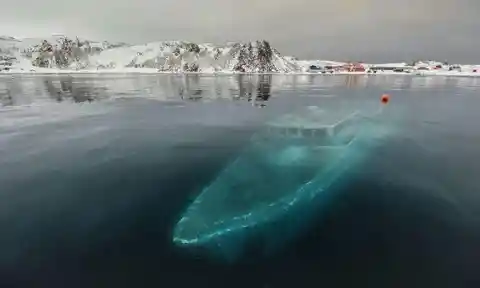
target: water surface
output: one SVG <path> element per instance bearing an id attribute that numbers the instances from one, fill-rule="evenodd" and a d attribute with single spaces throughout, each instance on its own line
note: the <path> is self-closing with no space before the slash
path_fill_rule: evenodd
<path id="1" fill-rule="evenodd" d="M 480 181 L 477 176 L 480 170 L 479 80 L 475 78 L 373 76 L 251 76 L 105 75 L 101 76 L 77 75 L 73 76 L 1 76 L 0 82 L 0 277 L 1 287 L 363 287 L 477 287 L 479 260 Z M 182 211 L 204 186 L 247 145 L 250 138 L 266 121 L 305 106 L 336 107 L 354 107 L 368 112 L 377 110 L 382 93 L 392 95 L 385 121 L 394 121 L 398 132 L 380 145 L 358 169 L 351 173 L 337 193 L 335 202 L 320 216 L 309 231 L 275 256 L 252 260 L 229 266 L 179 253 L 171 244 L 171 230 Z"/>

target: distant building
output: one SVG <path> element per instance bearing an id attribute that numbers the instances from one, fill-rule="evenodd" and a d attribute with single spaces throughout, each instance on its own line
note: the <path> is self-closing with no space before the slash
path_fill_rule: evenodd
<path id="1" fill-rule="evenodd" d="M 365 66 L 361 63 L 348 63 L 344 65 L 342 67 L 344 71 L 353 72 L 365 72 L 366 70 Z"/>
<path id="2" fill-rule="evenodd" d="M 421 67 L 416 67 L 416 70 L 421 71 L 427 71 L 431 70 L 430 67 L 426 66 L 419 66 Z"/>
<path id="3" fill-rule="evenodd" d="M 323 71 L 325 70 L 324 67 L 322 67 L 318 65 L 310 65 L 309 68 L 310 71 Z"/>
<path id="4" fill-rule="evenodd" d="M 407 72 L 412 69 L 412 66 L 410 66 L 405 63 L 389 63 L 385 64 L 377 64 L 370 67 L 369 66 L 369 70 L 373 72 L 382 71 L 386 71 L 403 72 Z"/>

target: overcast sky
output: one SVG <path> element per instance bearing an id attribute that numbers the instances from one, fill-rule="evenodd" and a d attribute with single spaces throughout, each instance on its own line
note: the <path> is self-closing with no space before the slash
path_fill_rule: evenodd
<path id="1" fill-rule="evenodd" d="M 409 60 L 416 58 L 432 58 L 460 63 L 480 63 L 480 15 L 480 0 L 182 0 L 85 0 L 79 1 L 57 0 L 24 0 L 20 1 L 0 0 L 2 9 L 0 21 L 0 34 L 19 36 L 32 36 L 47 35 L 55 32 L 97 40 L 112 40 L 138 43 L 159 40 L 189 40 L 199 42 L 217 42 L 267 39 L 283 54 L 305 58 L 372 61 Z"/>

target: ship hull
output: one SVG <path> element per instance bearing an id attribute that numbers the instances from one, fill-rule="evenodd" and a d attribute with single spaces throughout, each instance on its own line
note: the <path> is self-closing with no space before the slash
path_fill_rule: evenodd
<path id="1" fill-rule="evenodd" d="M 345 181 L 347 172 L 357 166 L 368 153 L 368 131 L 373 131 L 372 122 L 356 118 L 352 125 L 333 136 L 339 141 L 333 141 L 335 145 L 316 145 L 315 139 L 298 137 L 277 137 L 268 133 L 262 133 L 252 138 L 252 143 L 206 187 L 201 192 L 185 211 L 176 225 L 173 234 L 174 244 L 192 251 L 202 251 L 217 258 L 233 261 L 252 250 L 256 254 L 267 254 L 277 250 L 300 234 L 311 223 L 323 206 L 328 205 L 333 195 L 329 190 L 334 183 L 340 180 Z"/>

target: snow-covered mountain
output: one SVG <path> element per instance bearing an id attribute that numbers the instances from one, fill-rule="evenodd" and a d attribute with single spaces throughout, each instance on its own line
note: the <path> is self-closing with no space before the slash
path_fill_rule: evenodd
<path id="1" fill-rule="evenodd" d="M 202 44 L 180 41 L 169 41 L 165 42 L 155 42 L 142 45 L 134 45 L 113 49 L 106 50 L 90 59 L 93 66 L 101 68 L 122 68 L 126 67 L 147 68 L 156 68 L 160 71 L 173 72 L 213 72 L 217 71 L 258 72 L 293 72 L 298 70 L 299 66 L 293 61 L 281 56 L 279 52 L 270 46 L 267 41 L 259 41 L 244 43 L 229 43 L 223 46 L 218 46 L 208 43 Z"/>
<path id="2" fill-rule="evenodd" d="M 123 43 L 98 42 L 75 38 L 69 38 L 61 35 L 57 35 L 46 39 L 33 38 L 29 39 L 18 39 L 11 37 L 0 37 L 0 60 L 4 61 L 3 65 L 4 69 L 36 70 L 40 68 L 50 68 L 74 70 L 87 69 L 98 70 L 103 69 L 152 68 L 167 72 L 259 72 L 298 72 L 301 68 L 292 58 L 284 57 L 265 40 L 243 43 L 230 43 L 220 46 L 209 43 L 203 44 L 181 41 L 154 42 L 141 45 L 131 45 Z"/>
<path id="3" fill-rule="evenodd" d="M 0 70 L 31 70 L 37 67 L 43 68 L 70 69 L 81 69 L 90 67 L 89 57 L 100 53 L 106 50 L 128 45 L 124 43 L 111 43 L 106 41 L 100 42 L 77 38 L 71 39 L 62 35 L 54 35 L 47 38 L 18 38 L 7 36 L 0 36 Z"/>
<path id="4" fill-rule="evenodd" d="M 200 44 L 184 41 L 173 41 L 153 42 L 140 45 L 102 41 L 93 41 L 75 37 L 71 38 L 57 34 L 44 38 L 18 38 L 6 36 L 0 36 L 0 71 L 22 72 L 28 72 L 32 71 L 50 73 L 64 72 L 68 73 L 76 71 L 86 72 L 90 71 L 149 72 L 189 72 L 212 73 L 216 72 L 225 73 L 239 72 L 254 73 L 327 73 L 331 74 L 344 73 L 372 73 L 387 74 L 404 72 L 409 73 L 413 72 L 428 75 L 443 75 L 480 76 L 480 65 L 449 65 L 445 63 L 434 61 L 416 61 L 411 64 L 403 63 L 373 64 L 344 62 L 321 60 L 300 60 L 293 57 L 283 56 L 265 40 L 242 43 L 237 42 L 220 45 L 209 43 Z"/>

